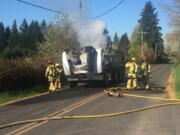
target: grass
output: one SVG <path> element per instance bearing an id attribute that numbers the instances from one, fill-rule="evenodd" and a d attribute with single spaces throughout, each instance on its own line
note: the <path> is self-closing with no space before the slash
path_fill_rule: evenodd
<path id="1" fill-rule="evenodd" d="M 42 93 L 47 91 L 47 86 L 43 85 L 39 86 L 36 86 L 32 88 L 21 90 L 17 91 L 12 93 L 13 92 L 4 92 L 0 93 L 0 104 L 5 103 L 9 101 L 20 99 L 31 96 Z"/>
<path id="2" fill-rule="evenodd" d="M 180 64 L 179 64 L 175 66 L 174 67 L 175 79 L 174 84 L 176 91 L 176 97 L 179 98 L 180 98 Z"/>

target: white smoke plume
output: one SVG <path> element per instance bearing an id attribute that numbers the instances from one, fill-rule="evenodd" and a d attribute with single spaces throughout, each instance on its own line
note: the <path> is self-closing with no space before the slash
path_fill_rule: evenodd
<path id="1" fill-rule="evenodd" d="M 106 28 L 106 24 L 102 21 L 100 20 L 96 20 L 92 22 L 85 21 L 80 19 L 73 19 L 73 27 L 76 32 L 78 36 L 78 40 L 80 43 L 81 47 L 90 46 L 92 46 L 96 48 L 104 48 L 106 46 L 107 42 L 107 35 L 104 33 Z M 82 21 L 79 21 L 80 20 Z"/>
<path id="2" fill-rule="evenodd" d="M 79 43 L 80 43 L 81 47 L 90 46 L 92 46 L 96 48 L 103 48 L 106 46 L 107 42 L 107 36 L 104 32 L 106 28 L 106 23 L 100 20 L 94 20 L 90 22 L 87 18 L 89 18 L 90 6 L 90 2 L 83 0 L 81 0 L 81 7 L 80 4 L 80 0 L 65 0 L 67 1 L 60 0 L 62 5 L 61 8 L 66 15 L 68 15 L 69 18 L 72 24 L 73 29 L 74 29 L 77 34 Z M 55 0 L 57 1 L 59 0 Z"/>

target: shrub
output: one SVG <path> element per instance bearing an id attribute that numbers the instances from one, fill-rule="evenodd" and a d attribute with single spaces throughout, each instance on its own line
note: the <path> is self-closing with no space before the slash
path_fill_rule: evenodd
<path id="1" fill-rule="evenodd" d="M 9 60 L 11 59 L 6 59 L 0 60 L 0 91 L 10 90 L 13 91 L 31 87 L 38 85 L 44 84 L 46 81 L 44 76 L 45 66 L 44 61 L 43 61 L 39 58 L 28 58 L 24 59 L 20 58 L 22 59 L 15 59 Z"/>

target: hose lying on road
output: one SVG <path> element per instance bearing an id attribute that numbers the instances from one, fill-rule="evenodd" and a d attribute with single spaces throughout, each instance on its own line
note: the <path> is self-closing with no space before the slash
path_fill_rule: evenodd
<path id="1" fill-rule="evenodd" d="M 167 103 L 155 105 L 141 108 L 137 109 L 136 109 L 120 112 L 107 114 L 93 115 L 76 116 L 64 116 L 56 117 L 46 118 L 38 119 L 28 120 L 16 122 L 0 126 L 0 130 L 1 129 L 17 125 L 31 123 L 35 122 L 39 122 L 51 120 L 69 119 L 82 119 L 93 118 L 97 118 L 110 117 L 122 115 L 130 113 L 139 112 L 145 110 L 147 110 L 160 107 L 174 105 L 180 105 L 180 102 L 175 102 L 171 103 Z"/>
<path id="2" fill-rule="evenodd" d="M 149 96 L 145 96 L 132 94 L 124 93 L 126 94 L 122 94 L 125 96 L 138 98 L 149 99 L 157 100 L 168 101 L 173 101 L 180 102 L 180 99 L 174 99 L 176 98 L 172 99 L 174 98 L 167 99 L 169 98 L 164 98 Z"/>

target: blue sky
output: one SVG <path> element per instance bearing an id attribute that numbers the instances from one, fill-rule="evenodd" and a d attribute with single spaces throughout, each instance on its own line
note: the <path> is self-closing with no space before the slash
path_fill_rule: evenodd
<path id="1" fill-rule="evenodd" d="M 116 31 L 118 35 L 122 35 L 123 33 L 127 32 L 129 36 L 130 36 L 133 29 L 137 23 L 137 20 L 140 19 L 140 14 L 147 0 L 125 0 L 120 6 L 106 15 L 100 18 L 98 18 L 106 23 L 111 36 L 113 36 Z M 13 20 L 17 19 L 17 24 L 20 25 L 24 17 L 25 18 L 30 22 L 32 20 L 37 20 L 42 21 L 40 20 L 44 19 L 48 22 L 49 22 L 53 21 L 56 14 L 51 12 L 50 12 L 40 9 L 27 5 L 21 3 L 15 0 L 1 0 L 0 9 L 0 21 L 4 23 L 5 26 L 8 26 L 12 24 Z M 68 13 L 73 15 L 73 14 L 78 12 L 78 4 L 79 0 L 24 0 L 32 3 L 37 4 L 45 7 L 64 12 L 68 12 Z M 118 3 L 121 0 L 82 0 L 83 6 L 83 14 L 87 14 L 87 18 L 90 18 L 100 14 L 109 9 Z M 168 21 L 168 17 L 163 5 L 171 3 L 172 0 L 151 0 L 158 13 L 160 21 L 159 24 L 162 28 L 162 33 L 164 34 L 168 32 L 169 30 Z"/>

